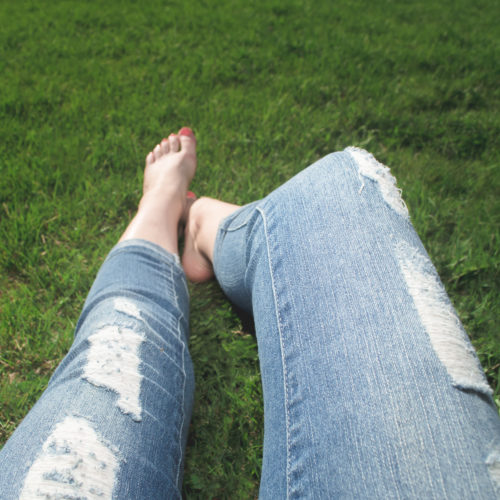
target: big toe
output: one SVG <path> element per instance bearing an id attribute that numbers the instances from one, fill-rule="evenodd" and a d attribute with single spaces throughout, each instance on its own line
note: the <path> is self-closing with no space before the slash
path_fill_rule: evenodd
<path id="1" fill-rule="evenodd" d="M 193 132 L 189 127 L 183 127 L 179 130 L 178 134 L 181 145 L 181 150 L 188 154 L 195 155 L 196 153 L 196 140 L 195 136 Z"/>

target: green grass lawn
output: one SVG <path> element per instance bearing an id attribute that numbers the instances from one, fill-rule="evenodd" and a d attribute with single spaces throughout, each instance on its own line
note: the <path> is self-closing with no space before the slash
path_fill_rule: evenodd
<path id="1" fill-rule="evenodd" d="M 196 130 L 200 163 L 193 187 L 194 192 L 241 204 L 259 198 L 326 153 L 354 144 L 370 150 L 395 173 L 414 222 L 474 343 L 500 406 L 500 339 L 498 334 L 500 267 L 499 76 L 500 46 L 493 0 L 464 1 L 375 1 L 221 0 L 214 2 L 23 1 L 0 3 L 0 355 L 0 432 L 2 444 L 45 388 L 50 375 L 70 345 L 79 310 L 101 262 L 127 224 L 140 197 L 144 156 L 162 137 L 186 124 Z M 196 372 L 197 393 L 187 454 L 184 493 L 189 498 L 251 498 L 257 495 L 262 447 L 262 400 L 255 339 L 228 304 L 215 283 L 192 286 L 191 346 Z"/>

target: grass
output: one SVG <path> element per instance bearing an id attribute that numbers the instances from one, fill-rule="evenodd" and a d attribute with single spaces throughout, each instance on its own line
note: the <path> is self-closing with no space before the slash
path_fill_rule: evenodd
<path id="1" fill-rule="evenodd" d="M 0 4 L 0 305 L 0 430 L 3 443 L 43 390 L 52 371 L 71 344 L 72 332 L 86 293 L 103 258 L 122 232 L 138 201 L 144 156 L 163 136 L 185 124 L 194 127 L 198 138 L 200 164 L 193 191 L 241 204 L 259 198 L 326 153 L 353 144 L 369 149 L 395 172 L 414 222 L 476 347 L 500 407 L 499 270 L 500 230 L 499 113 L 499 47 L 493 0 L 395 2 L 390 0 L 337 2 L 292 0 L 193 2 L 41 1 L 22 0 Z M 261 391 L 255 342 L 214 284 L 192 287 L 192 353 L 196 369 L 197 391 L 186 465 L 184 493 L 187 497 L 245 498 L 257 496 L 262 437 Z"/>

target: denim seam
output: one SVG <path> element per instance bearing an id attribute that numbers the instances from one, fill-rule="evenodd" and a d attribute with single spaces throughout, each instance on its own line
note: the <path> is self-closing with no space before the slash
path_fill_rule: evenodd
<path id="1" fill-rule="evenodd" d="M 176 273 L 182 273 L 182 268 L 180 264 L 179 256 L 176 254 L 168 251 L 162 247 L 148 240 L 140 239 L 132 239 L 123 241 L 115 245 L 110 251 L 106 259 L 105 260 L 116 253 L 120 253 L 128 251 L 130 247 L 142 250 L 150 254 L 153 253 L 156 259 L 160 259 L 162 263 L 174 264 Z"/>
<path id="2" fill-rule="evenodd" d="M 243 228 L 244 227 L 248 224 L 248 219 L 246 220 L 237 226 L 233 226 L 225 228 L 226 227 L 221 227 L 220 226 L 219 231 L 227 233 L 232 232 L 238 231 L 238 230 Z"/>
<path id="3" fill-rule="evenodd" d="M 258 200 L 243 206 L 235 212 L 231 214 L 220 222 L 218 230 L 222 232 L 233 232 L 245 227 L 253 216 L 254 212 L 250 210 L 245 218 L 239 225 L 235 226 L 230 225 L 230 226 L 225 228 L 226 224 L 230 224 L 233 219 L 238 216 L 242 209 L 247 209 L 251 205 L 256 205 L 263 200 Z M 258 210 L 258 207 L 255 208 Z"/>
<path id="4" fill-rule="evenodd" d="M 185 351 L 186 347 L 183 341 L 182 344 L 181 362 L 183 379 L 182 396 L 182 406 L 181 404 L 182 417 L 181 424 L 179 430 L 179 443 L 180 453 L 178 465 L 177 478 L 177 486 L 180 490 L 181 485 L 180 483 L 181 479 L 181 475 L 183 455 L 182 451 L 183 451 L 182 443 L 183 431 L 185 423 L 186 418 L 185 411 L 185 401 L 186 383 L 185 360 Z M 177 330 L 180 331 L 180 318 L 177 323 Z"/>
<path id="5" fill-rule="evenodd" d="M 286 421 L 286 491 L 286 498 L 290 497 L 289 493 L 290 487 L 290 479 L 289 477 L 290 471 L 290 418 L 288 408 L 288 396 L 287 375 L 286 362 L 284 352 L 284 344 L 281 325 L 281 318 L 274 278 L 271 254 L 269 247 L 269 241 L 267 227 L 267 221 L 264 213 L 260 207 L 255 208 L 260 214 L 262 218 L 266 242 L 266 246 L 269 264 L 269 269 L 271 277 L 271 283 L 275 305 L 280 342 L 280 346 L 283 370 L 284 390 Z"/>
<path id="6" fill-rule="evenodd" d="M 183 383 L 181 401 L 181 422 L 179 428 L 178 440 L 179 446 L 179 459 L 177 465 L 176 485 L 177 489 L 180 489 L 180 479 L 183 455 L 182 452 L 182 438 L 185 419 L 185 410 L 184 412 L 185 404 L 185 394 L 186 376 L 184 362 L 185 345 L 180 334 L 180 324 L 183 318 L 183 314 L 179 306 L 179 302 L 177 292 L 175 285 L 174 272 L 174 266 L 166 266 L 166 262 L 165 265 L 170 273 L 170 286 L 171 284 L 176 310 L 180 313 L 177 319 L 177 323 L 176 327 L 178 338 L 182 345 L 181 362 L 181 367 L 183 379 Z"/>

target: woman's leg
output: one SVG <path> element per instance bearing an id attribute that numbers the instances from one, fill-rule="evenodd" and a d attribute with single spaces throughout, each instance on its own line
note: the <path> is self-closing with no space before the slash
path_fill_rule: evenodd
<path id="1" fill-rule="evenodd" d="M 264 397 L 265 430 L 261 494 L 262 498 L 494 498 L 500 475 L 500 422 L 483 371 L 437 275 L 415 231 L 389 170 L 363 150 L 351 148 L 320 160 L 262 200 L 238 209 L 204 198 L 193 204 L 188 223 L 185 268 L 188 276 L 204 280 L 212 263 L 221 286 L 236 304 L 253 312 L 258 342 Z M 224 217 L 218 231 L 210 228 Z M 205 276 L 197 271 L 204 266 Z"/>
<path id="2" fill-rule="evenodd" d="M 195 140 L 190 129 L 183 129 L 158 145 L 147 157 L 144 184 L 144 193 L 137 214 L 102 266 L 87 299 L 77 326 L 73 345 L 51 379 L 45 392 L 0 452 L 0 499 L 71 498 L 99 499 L 104 498 L 135 499 L 180 498 L 183 456 L 191 410 L 194 384 L 192 366 L 187 347 L 188 331 L 188 294 L 184 274 L 177 255 L 177 227 L 186 207 L 186 189 L 196 169 Z"/>

